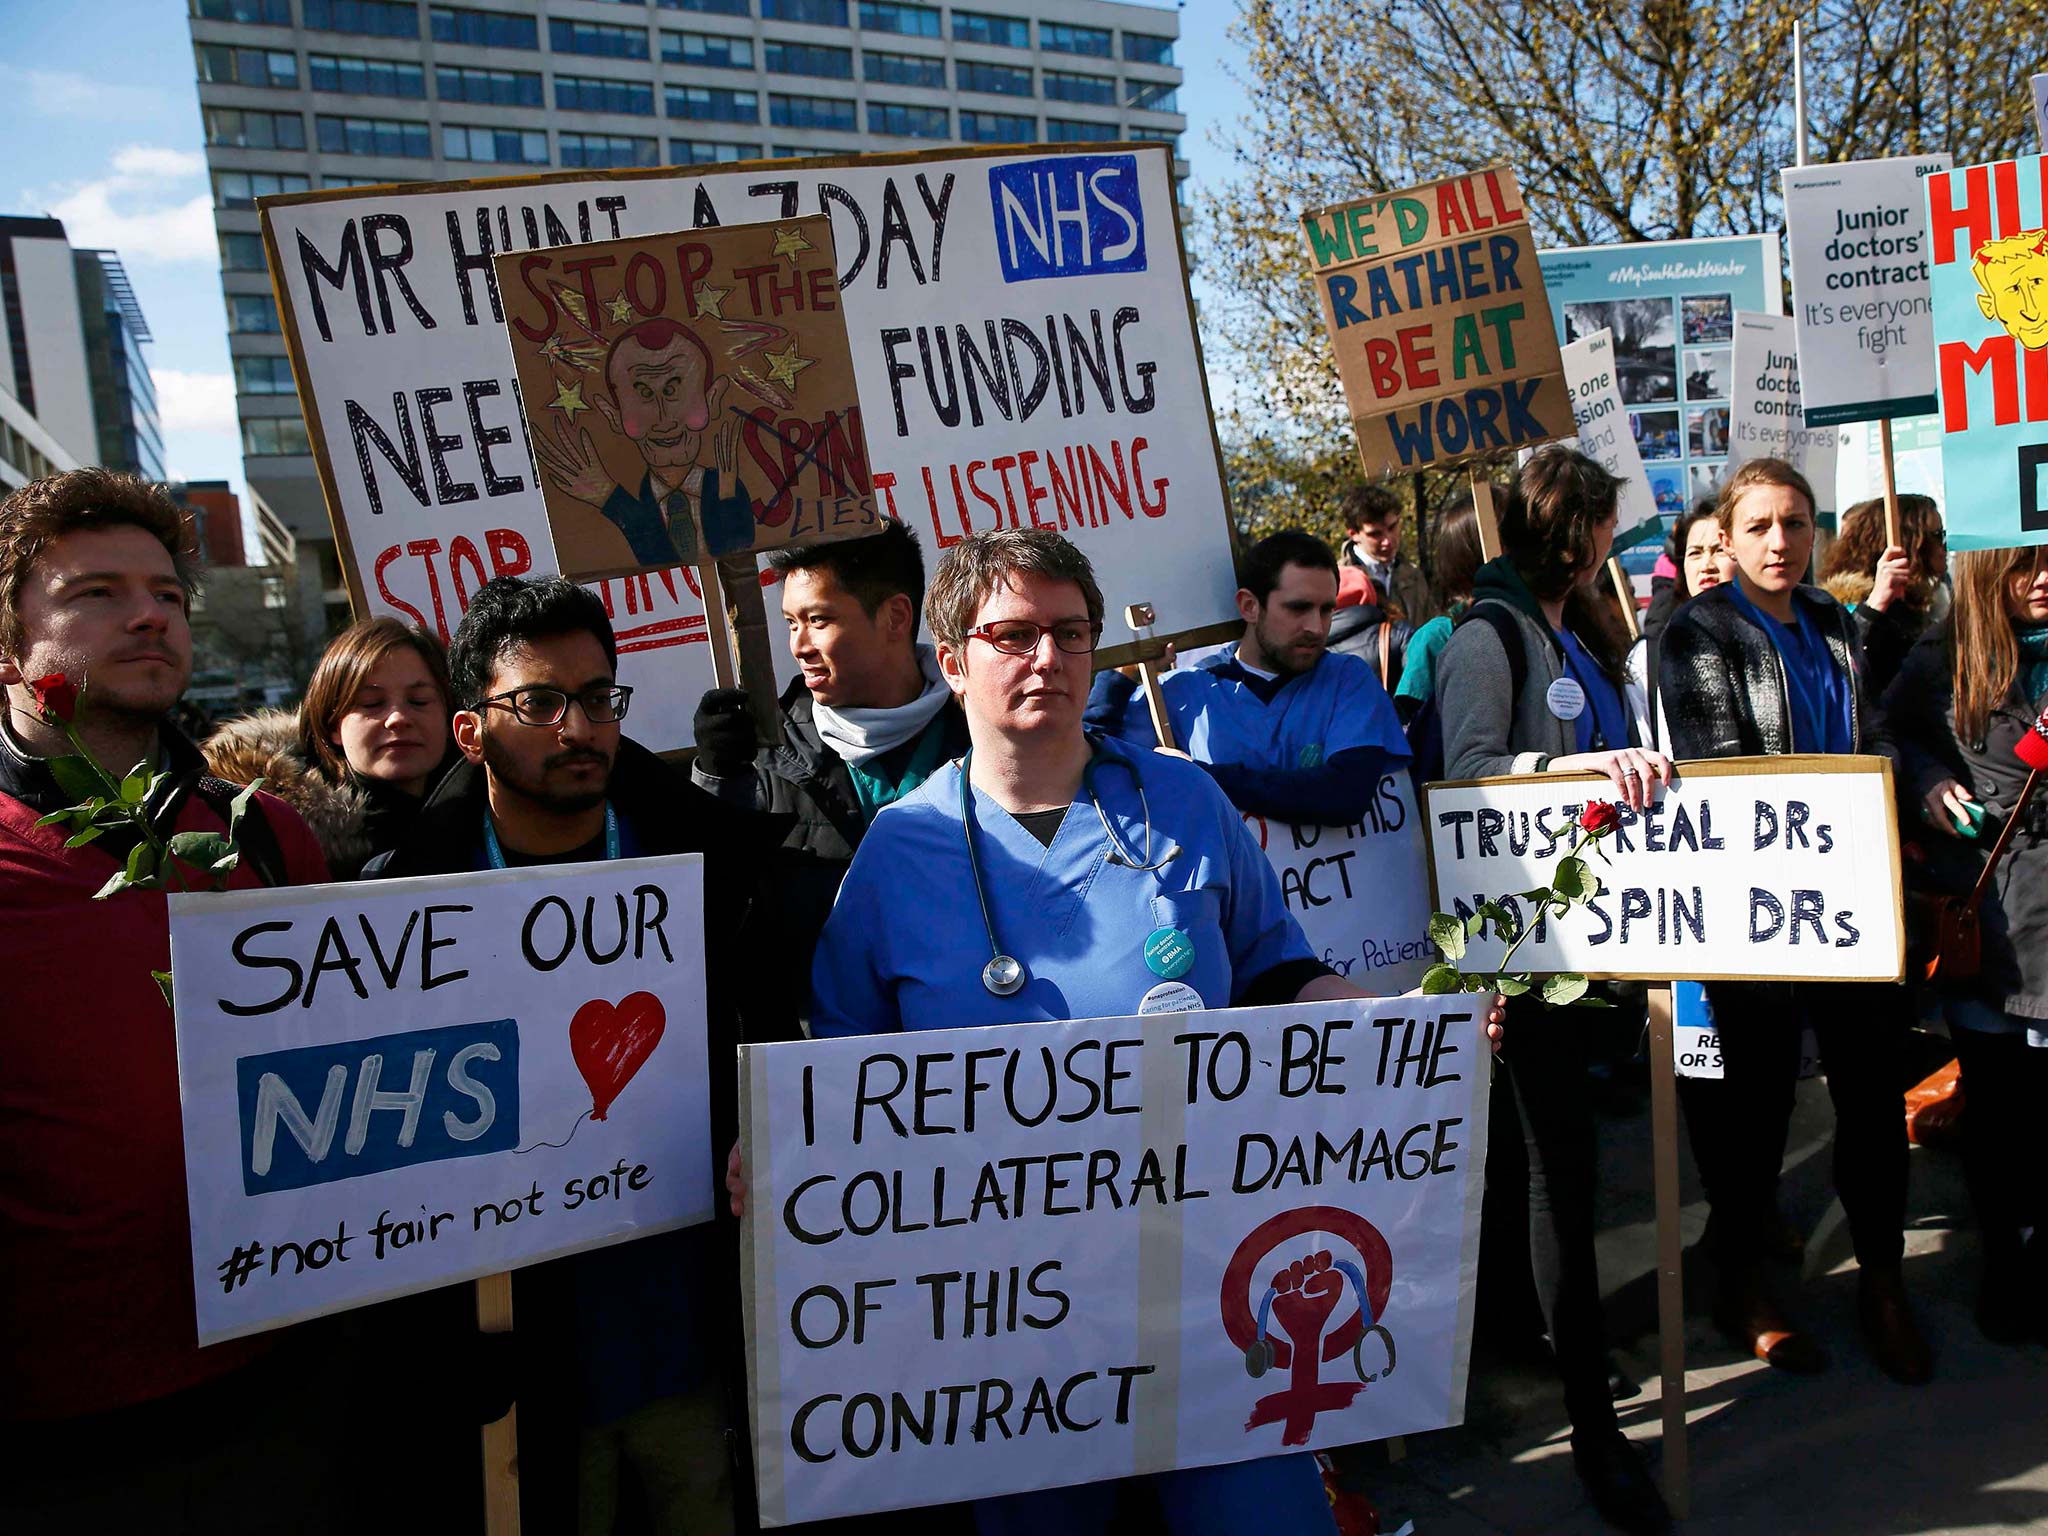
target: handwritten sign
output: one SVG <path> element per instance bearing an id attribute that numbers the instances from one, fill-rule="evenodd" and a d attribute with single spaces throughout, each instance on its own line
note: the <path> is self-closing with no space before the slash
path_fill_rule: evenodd
<path id="1" fill-rule="evenodd" d="M 1456 1423 L 1463 1417 L 1490 1070 L 1487 1047 L 1469 1000 L 1414 997 L 741 1047 L 743 1133 L 751 1188 L 743 1234 L 755 1454 L 763 1524 L 983 1497 L 1378 1438 Z"/>
<path id="2" fill-rule="evenodd" d="M 572 578 L 591 579 L 875 532 L 879 529 L 828 217 L 814 217 L 498 256 L 495 270 L 558 562 Z"/>
<path id="3" fill-rule="evenodd" d="M 1624 482 L 1619 493 L 1616 542 L 1634 542 L 1627 536 L 1645 529 L 1661 529 L 1656 499 L 1650 485 L 1632 424 L 1621 395 L 1611 332 L 1602 329 L 1560 348 L 1580 449 Z"/>
<path id="4" fill-rule="evenodd" d="M 1304 243 L 1356 431 L 1362 463 L 1368 474 L 1453 464 L 1468 457 L 1570 435 L 1572 417 L 1547 299 L 1516 178 L 1510 169 L 1498 167 L 1303 215 Z"/>
<path id="5" fill-rule="evenodd" d="M 560 572 L 538 451 L 528 454 L 497 262 L 509 254 L 551 252 L 566 269 L 566 247 L 827 216 L 868 453 L 796 450 L 796 496 L 836 504 L 842 487 L 913 528 L 925 543 L 928 563 L 969 531 L 1032 525 L 1065 531 L 1093 560 L 1111 612 L 1171 589 L 1190 644 L 1237 634 L 1232 535 L 1181 247 L 1168 146 L 1088 144 L 1086 151 L 949 148 L 932 152 L 327 191 L 263 200 L 263 228 L 298 387 L 354 607 L 450 632 L 484 579 Z M 634 737 L 657 750 L 690 745 L 692 709 L 711 680 L 702 601 L 686 566 L 607 580 L 598 586 L 620 634 L 621 681 L 636 687 Z M 745 481 L 757 500 L 773 486 L 756 461 Z M 623 456 L 611 469 L 632 492 L 642 483 Z M 550 402 L 527 395 L 527 412 L 546 418 Z M 1129 648 L 1105 647 L 1101 660 L 1119 665 Z"/>
<path id="6" fill-rule="evenodd" d="M 1790 169 L 1782 171 L 1805 424 L 1816 427 L 1930 413 L 1935 409 L 1935 369 L 1924 179 L 1951 166 L 1946 153 Z"/>
<path id="7" fill-rule="evenodd" d="M 1926 179 L 1933 266 L 1932 287 L 1944 482 L 1970 491 L 1952 498 L 1944 510 L 1950 546 L 1967 549 L 2048 543 L 2048 156 L 2036 156 L 1935 173 Z"/>
<path id="8" fill-rule="evenodd" d="M 1590 862 L 1604 889 L 1589 907 L 1538 927 L 1515 955 L 1516 968 L 1614 978 L 1897 980 L 1903 965 L 1900 866 L 1889 763 L 1874 756 L 1784 756 L 1680 764 L 1678 782 L 1641 813 L 1628 812 Z M 1576 820 L 1588 798 L 1610 798 L 1607 780 L 1580 775 L 1536 775 L 1428 785 L 1425 792 L 1432 889 L 1437 909 L 1468 918 L 1482 900 L 1500 901 L 1518 926 L 1524 910 L 1516 895 L 1549 884 L 1557 863 L 1571 848 Z M 1506 943 L 1491 933 L 1470 943 L 1464 969 L 1494 969 Z"/>
<path id="9" fill-rule="evenodd" d="M 1788 461 L 1807 478 L 1818 501 L 1816 512 L 1829 515 L 1837 511 L 1836 472 L 1841 429 L 1811 426 L 1803 411 L 1802 378 L 1794 321 L 1791 316 L 1736 313 L 1733 346 L 1733 393 L 1724 428 L 1728 470 L 1750 458 L 1773 457 Z"/>
<path id="10" fill-rule="evenodd" d="M 1404 770 L 1382 776 L 1377 794 L 1359 823 L 1343 826 L 1297 825 L 1245 814 L 1280 882 L 1284 903 L 1301 926 L 1316 957 L 1374 996 L 1393 996 L 1416 987 L 1436 955 L 1427 939 L 1426 858 L 1412 777 Z"/>
<path id="11" fill-rule="evenodd" d="M 703 995 L 701 857 L 692 855 L 472 875 L 170 898 L 173 972 L 199 1338 L 203 1344 L 710 1219 L 713 1193 Z"/>

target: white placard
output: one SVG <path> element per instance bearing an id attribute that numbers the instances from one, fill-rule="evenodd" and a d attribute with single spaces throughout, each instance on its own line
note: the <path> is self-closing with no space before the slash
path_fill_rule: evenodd
<path id="1" fill-rule="evenodd" d="M 558 569 L 521 422 L 490 254 L 825 212 L 831 216 L 876 502 L 918 531 L 930 560 L 967 531 L 1033 524 L 1066 531 L 1094 562 L 1111 613 L 1169 590 L 1190 634 L 1235 621 L 1235 581 L 1224 492 L 1182 259 L 1167 146 L 1088 147 L 1026 154 L 969 150 L 688 170 L 561 175 L 265 200 L 264 222 L 304 403 L 360 604 L 449 632 L 474 588 L 492 574 L 544 575 Z M 691 711 L 710 678 L 693 572 L 599 582 L 621 636 L 621 680 L 636 687 L 635 738 L 659 750 L 689 745 Z"/>
<path id="2" fill-rule="evenodd" d="M 1803 422 L 1801 382 L 1795 325 L 1793 317 L 1736 312 L 1731 365 L 1733 384 L 1728 427 L 1728 472 L 1747 459 L 1774 457 L 1788 461 L 1808 479 L 1819 502 L 1816 513 L 1835 514 L 1836 471 L 1841 432 L 1837 427 L 1809 427 Z"/>
<path id="3" fill-rule="evenodd" d="M 203 1344 L 710 1219 L 714 1191 L 705 1035 L 701 855 L 170 898 L 174 994 L 199 1336 Z"/>
<path id="4" fill-rule="evenodd" d="M 1602 329 L 1560 348 L 1581 450 L 1623 481 L 1619 502 L 1618 537 L 1659 518 L 1654 497 L 1618 384 L 1611 332 Z"/>
<path id="5" fill-rule="evenodd" d="M 1933 413 L 1936 406 L 1936 367 L 1932 318 L 1925 176 L 1950 168 L 1951 156 L 1945 153 L 1833 165 L 1787 168 L 1782 173 L 1804 422 L 1811 427 Z"/>
<path id="6" fill-rule="evenodd" d="M 1394 996 L 1416 987 L 1436 955 L 1427 938 L 1428 909 L 1425 849 L 1412 778 L 1404 766 L 1382 776 L 1377 796 L 1360 822 L 1349 826 L 1293 825 L 1246 813 L 1245 817 L 1279 878 L 1285 905 L 1301 925 L 1314 956 L 1374 996 Z"/>
<path id="7" fill-rule="evenodd" d="M 985 1497 L 1417 1432 L 1463 1419 L 1490 1067 L 1474 1000 L 1415 998 L 955 1030 L 740 1048 L 749 1201 L 743 1229 L 756 1462 L 763 1524 Z"/>
<path id="8" fill-rule="evenodd" d="M 1604 890 L 1590 906 L 1542 924 L 1515 953 L 1511 970 L 1627 978 L 1897 980 L 1903 965 L 1900 867 L 1889 763 L 1873 756 L 1788 756 L 1680 764 L 1678 781 L 1641 814 L 1622 810 L 1622 823 L 1587 857 Z M 1427 785 L 1425 815 L 1436 909 L 1466 918 L 1484 900 L 1500 901 L 1518 924 L 1524 909 L 1516 894 L 1547 886 L 1577 837 L 1577 820 L 1588 800 L 1611 800 L 1612 784 L 1574 773 Z M 1462 969 L 1495 970 L 1507 943 L 1490 933 L 1472 939 Z"/>
<path id="9" fill-rule="evenodd" d="M 2031 88 L 2039 143 L 2042 153 L 2048 154 L 2048 74 L 2036 74 L 2031 77 Z"/>

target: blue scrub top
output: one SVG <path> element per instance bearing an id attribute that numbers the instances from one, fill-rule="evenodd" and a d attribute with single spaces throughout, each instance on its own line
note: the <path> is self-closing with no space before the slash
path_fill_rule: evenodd
<path id="1" fill-rule="evenodd" d="M 1206 1008 L 1228 1007 L 1260 975 L 1281 963 L 1314 958 L 1301 929 L 1287 909 L 1274 871 L 1241 817 L 1204 771 L 1192 763 L 1102 740 L 1094 768 L 1048 848 L 989 797 L 972 789 L 983 888 L 999 945 L 1026 965 L 1031 980 L 1012 997 L 995 997 L 980 982 L 991 948 L 966 850 L 959 762 L 949 763 L 912 794 L 881 811 L 857 851 L 820 939 L 814 964 L 812 1034 L 822 1036 L 1133 1015 L 1161 977 L 1145 961 L 1146 940 L 1159 928 L 1180 928 L 1193 946 L 1194 964 L 1179 980 L 1198 991 Z M 1183 851 L 1158 871 L 1137 871 L 1109 862 L 1110 844 L 1089 796 L 1092 788 L 1128 853 L 1145 859 L 1144 812 L 1127 766 L 1141 776 L 1151 815 L 1154 859 L 1176 842 Z"/>
<path id="2" fill-rule="evenodd" d="M 1165 673 L 1160 681 L 1180 747 L 1198 761 L 1283 770 L 1314 768 L 1345 751 L 1371 747 L 1385 753 L 1391 766 L 1407 760 L 1411 749 L 1391 699 L 1371 665 L 1359 656 L 1327 651 L 1311 669 L 1290 679 L 1268 700 L 1260 698 L 1241 676 L 1233 647 L 1192 667 Z M 1135 701 L 1126 711 L 1119 735 L 1144 748 L 1156 745 L 1149 712 Z"/>
<path id="3" fill-rule="evenodd" d="M 1553 630 L 1562 648 L 1566 672 L 1583 690 L 1586 704 L 1572 723 L 1575 733 L 1575 752 L 1625 749 L 1631 744 L 1627 710 L 1619 689 L 1578 639 L 1567 630 Z"/>
<path id="4" fill-rule="evenodd" d="M 1847 754 L 1854 751 L 1853 710 L 1850 680 L 1839 670 L 1822 634 L 1794 598 L 1794 623 L 1785 625 L 1760 609 L 1736 583 L 1729 583 L 1733 598 L 1767 635 L 1781 658 L 1790 709 L 1794 752 Z"/>

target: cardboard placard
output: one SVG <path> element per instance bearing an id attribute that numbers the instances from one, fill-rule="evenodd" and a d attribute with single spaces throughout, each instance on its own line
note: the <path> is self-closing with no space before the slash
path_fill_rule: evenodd
<path id="1" fill-rule="evenodd" d="M 862 489 L 924 540 L 928 566 L 967 530 L 1039 525 L 1066 531 L 1094 562 L 1110 611 L 1168 590 L 1186 628 L 1166 637 L 1191 645 L 1237 634 L 1233 534 L 1183 258 L 1168 146 L 1152 144 L 982 148 L 324 191 L 262 200 L 264 234 L 299 391 L 356 612 L 393 614 L 448 634 L 475 588 L 493 574 L 542 575 L 559 571 L 536 463 L 527 453 L 494 264 L 504 254 L 828 214 L 869 455 Z M 686 566 L 601 583 L 621 641 L 621 680 L 636 687 L 633 736 L 657 750 L 689 745 L 691 712 L 710 680 L 702 601 Z M 1120 665 L 1127 647 L 1105 647 L 1100 661 Z"/>
<path id="2" fill-rule="evenodd" d="M 879 526 L 837 274 L 830 218 L 816 216 L 500 255 L 494 268 L 558 564 L 571 579 L 590 580 L 871 533 Z"/>
<path id="3" fill-rule="evenodd" d="M 764 1525 L 1056 1487 L 1417 1432 L 1463 1419 L 1490 1073 L 1477 999 L 1412 997 L 741 1046 L 742 1132 L 749 1187 L 742 1237 L 755 1460 Z"/>
<path id="4" fill-rule="evenodd" d="M 1935 369 L 1924 179 L 1952 164 L 1946 153 L 1790 169 L 1782 171 L 1804 422 L 1810 427 L 1929 414 L 1935 407 Z"/>
<path id="5" fill-rule="evenodd" d="M 1465 459 L 1570 434 L 1571 415 L 1557 344 L 1518 185 L 1512 169 L 1497 167 L 1302 215 L 1304 243 L 1367 474 L 1453 465 Z"/>
<path id="6" fill-rule="evenodd" d="M 1657 503 L 1650 486 L 1634 432 L 1620 392 L 1611 333 L 1601 329 L 1561 347 L 1561 357 L 1570 392 L 1579 448 L 1624 482 L 1619 495 L 1615 542 L 1625 547 L 1643 535 L 1639 531 L 1660 524 Z"/>
<path id="7" fill-rule="evenodd" d="M 1950 547 L 1969 549 L 2048 543 L 2048 156 L 2036 156 L 1936 173 L 1925 180 L 1932 245 L 1934 321 L 1944 480 L 1950 487 L 1968 487 L 1968 495 L 1955 495 L 1943 508 Z"/>
<path id="8" fill-rule="evenodd" d="M 1836 472 L 1840 439 L 1839 427 L 1810 425 L 1802 410 L 1802 377 L 1793 317 L 1737 312 L 1732 348 L 1733 394 L 1728 415 L 1726 450 L 1728 470 L 1751 458 L 1773 457 L 1785 460 L 1805 476 L 1814 490 L 1817 513 L 1827 517 L 1837 513 Z"/>
<path id="9" fill-rule="evenodd" d="M 713 1191 L 704 1001 L 702 858 L 695 854 L 365 883 L 169 897 L 174 997 L 199 1340 L 202 1345 L 711 1219 Z"/>
<path id="10" fill-rule="evenodd" d="M 1604 890 L 1590 906 L 1544 924 L 1515 953 L 1514 968 L 1540 974 L 1569 971 L 1609 979 L 1898 980 L 1904 955 L 1900 862 L 1890 764 L 1880 757 L 1842 755 L 1729 759 L 1678 764 L 1678 780 L 1641 814 L 1622 810 L 1622 824 L 1587 857 Z M 1427 785 L 1424 798 L 1435 909 L 1466 918 L 1484 900 L 1500 901 L 1519 923 L 1517 894 L 1550 885 L 1556 862 L 1572 849 L 1579 814 L 1589 800 L 1612 800 L 1612 784 L 1600 776 L 1543 774 Z M 1463 970 L 1494 970 L 1507 942 L 1493 935 L 1470 940 Z"/>

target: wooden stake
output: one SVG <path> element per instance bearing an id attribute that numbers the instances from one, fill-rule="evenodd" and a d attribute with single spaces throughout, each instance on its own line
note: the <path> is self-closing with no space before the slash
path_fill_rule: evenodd
<path id="1" fill-rule="evenodd" d="M 1158 677 L 1156 657 L 1163 652 L 1163 646 L 1151 654 L 1141 656 L 1135 663 L 1146 698 L 1158 745 L 1177 749 L 1177 742 Z M 1155 608 L 1149 603 L 1134 603 L 1126 608 L 1126 622 L 1137 634 L 1141 645 L 1153 640 L 1151 629 L 1156 620 Z"/>
<path id="2" fill-rule="evenodd" d="M 1622 609 L 1622 615 L 1632 643 L 1641 638 L 1641 629 L 1634 592 L 1628 577 L 1617 556 L 1610 556 L 1606 563 L 1606 570 Z"/>
<path id="3" fill-rule="evenodd" d="M 520 1529 L 516 1409 L 516 1402 L 503 1417 L 481 1429 L 482 1464 L 486 1536 L 518 1536 Z M 487 1276 L 475 1282 L 478 1331 L 489 1334 L 510 1332 L 513 1325 L 512 1275 L 508 1272 Z"/>
<path id="4" fill-rule="evenodd" d="M 1880 421 L 1880 439 L 1883 474 L 1887 548 L 1900 545 L 1901 536 L 1898 497 L 1896 482 L 1892 425 L 1890 417 Z"/>
<path id="5" fill-rule="evenodd" d="M 725 594 L 718 567 L 713 562 L 703 562 L 695 567 L 705 613 L 707 638 L 710 648 L 714 687 L 728 689 L 738 686 L 737 669 L 726 614 Z"/>
<path id="6" fill-rule="evenodd" d="M 1489 561 L 1501 555 L 1502 546 L 1493 499 L 1491 482 L 1474 471 L 1470 483 L 1483 560 Z"/>
<path id="7" fill-rule="evenodd" d="M 1689 1509 L 1689 1464 L 1685 1410 L 1685 1345 L 1682 1267 L 1683 1247 L 1679 1221 L 1676 1070 L 1673 1037 L 1673 992 L 1669 982 L 1648 988 L 1654 1196 L 1657 1249 L 1657 1285 L 1662 1405 L 1662 1483 L 1666 1502 L 1674 1518 L 1685 1519 Z"/>
<path id="8" fill-rule="evenodd" d="M 720 558 L 718 565 L 724 596 L 724 612 L 733 640 L 739 685 L 746 690 L 759 742 L 769 746 L 781 745 L 783 735 L 771 637 L 757 562 L 753 553 L 744 552 Z"/>

